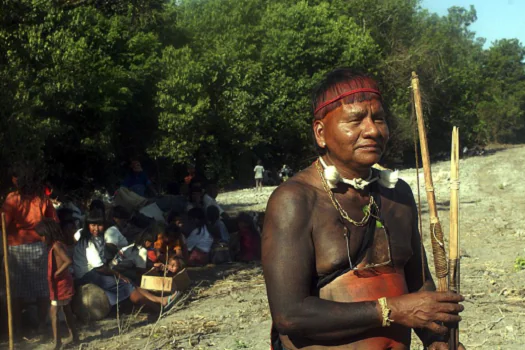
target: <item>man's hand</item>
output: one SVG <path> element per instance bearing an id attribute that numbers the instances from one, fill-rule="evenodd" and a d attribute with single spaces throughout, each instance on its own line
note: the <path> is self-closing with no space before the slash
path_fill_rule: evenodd
<path id="1" fill-rule="evenodd" d="M 428 348 L 428 350 L 449 350 L 449 348 L 448 343 L 442 342 L 434 342 L 436 343 L 432 343 Z M 459 350 L 466 350 L 464 346 L 460 343 L 458 349 Z"/>
<path id="2" fill-rule="evenodd" d="M 429 292 L 425 291 L 399 296 L 400 297 L 387 298 L 387 303 L 391 311 L 390 317 L 394 322 L 410 328 L 424 328 L 439 334 L 447 334 L 448 328 L 435 322 L 454 323 L 458 323 L 461 319 L 457 314 L 465 308 L 457 303 L 464 300 L 463 296 L 450 292 Z"/>

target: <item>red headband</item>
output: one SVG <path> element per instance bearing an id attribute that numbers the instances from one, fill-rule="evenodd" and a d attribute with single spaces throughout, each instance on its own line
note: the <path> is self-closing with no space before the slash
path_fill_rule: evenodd
<path id="1" fill-rule="evenodd" d="M 318 111 L 327 106 L 347 96 L 363 92 L 374 93 L 380 96 L 381 98 L 381 93 L 377 89 L 369 88 L 359 88 L 357 89 L 351 90 L 343 93 L 339 95 L 334 98 L 323 103 L 315 109 L 314 114 L 315 115 Z"/>

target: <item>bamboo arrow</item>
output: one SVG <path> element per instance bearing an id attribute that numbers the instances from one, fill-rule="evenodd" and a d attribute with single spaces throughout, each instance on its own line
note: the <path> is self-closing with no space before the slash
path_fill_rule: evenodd
<path id="1" fill-rule="evenodd" d="M 457 127 L 454 127 L 452 135 L 451 156 L 451 169 L 450 180 L 451 184 L 450 197 L 450 221 L 449 244 L 449 290 L 459 294 L 460 290 L 460 266 L 459 243 L 459 131 Z M 453 350 L 457 350 L 459 345 L 459 329 L 456 325 L 450 328 L 449 349 Z"/>
<path id="2" fill-rule="evenodd" d="M 438 285 L 437 288 L 438 291 L 448 291 L 447 278 L 448 270 L 442 228 L 438 216 L 431 171 L 430 159 L 423 115 L 418 75 L 412 71 L 412 79 L 411 83 L 414 96 L 414 101 L 419 135 L 421 152 L 424 172 L 426 191 L 430 217 L 430 230 L 434 262 Z"/>

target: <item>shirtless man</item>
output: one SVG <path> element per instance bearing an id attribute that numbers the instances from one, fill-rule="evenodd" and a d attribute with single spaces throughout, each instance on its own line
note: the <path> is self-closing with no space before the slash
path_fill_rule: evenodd
<path id="1" fill-rule="evenodd" d="M 444 336 L 448 330 L 442 323 L 460 322 L 463 296 L 436 292 L 426 260 L 421 250 L 417 221 L 417 210 L 410 187 L 403 181 L 390 181 L 371 167 L 380 160 L 389 137 L 386 119 L 388 115 L 375 81 L 346 69 L 340 69 L 327 74 L 313 94 L 313 130 L 320 157 L 313 165 L 282 184 L 272 195 L 267 208 L 263 234 L 262 260 L 268 295 L 274 326 L 272 330 L 272 346 L 274 350 L 367 349 L 384 349 L 401 350 L 410 348 L 411 331 L 412 327 L 428 349 L 448 349 Z M 338 182 L 334 171 L 346 180 Z"/>

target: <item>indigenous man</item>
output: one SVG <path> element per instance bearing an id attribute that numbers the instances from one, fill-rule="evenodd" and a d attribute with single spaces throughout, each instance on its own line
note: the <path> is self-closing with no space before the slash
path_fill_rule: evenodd
<path id="1" fill-rule="evenodd" d="M 272 345 L 274 350 L 309 349 L 409 349 L 412 327 L 428 349 L 449 349 L 443 338 L 448 329 L 442 324 L 459 322 L 463 296 L 436 292 L 420 242 L 417 221 L 417 210 L 410 187 L 390 173 L 371 168 L 382 157 L 390 133 L 386 121 L 388 115 L 375 81 L 346 69 L 338 69 L 326 75 L 313 94 L 313 132 L 320 156 L 312 165 L 281 185 L 272 195 L 267 208 L 263 234 L 262 261 L 273 322 Z"/>

